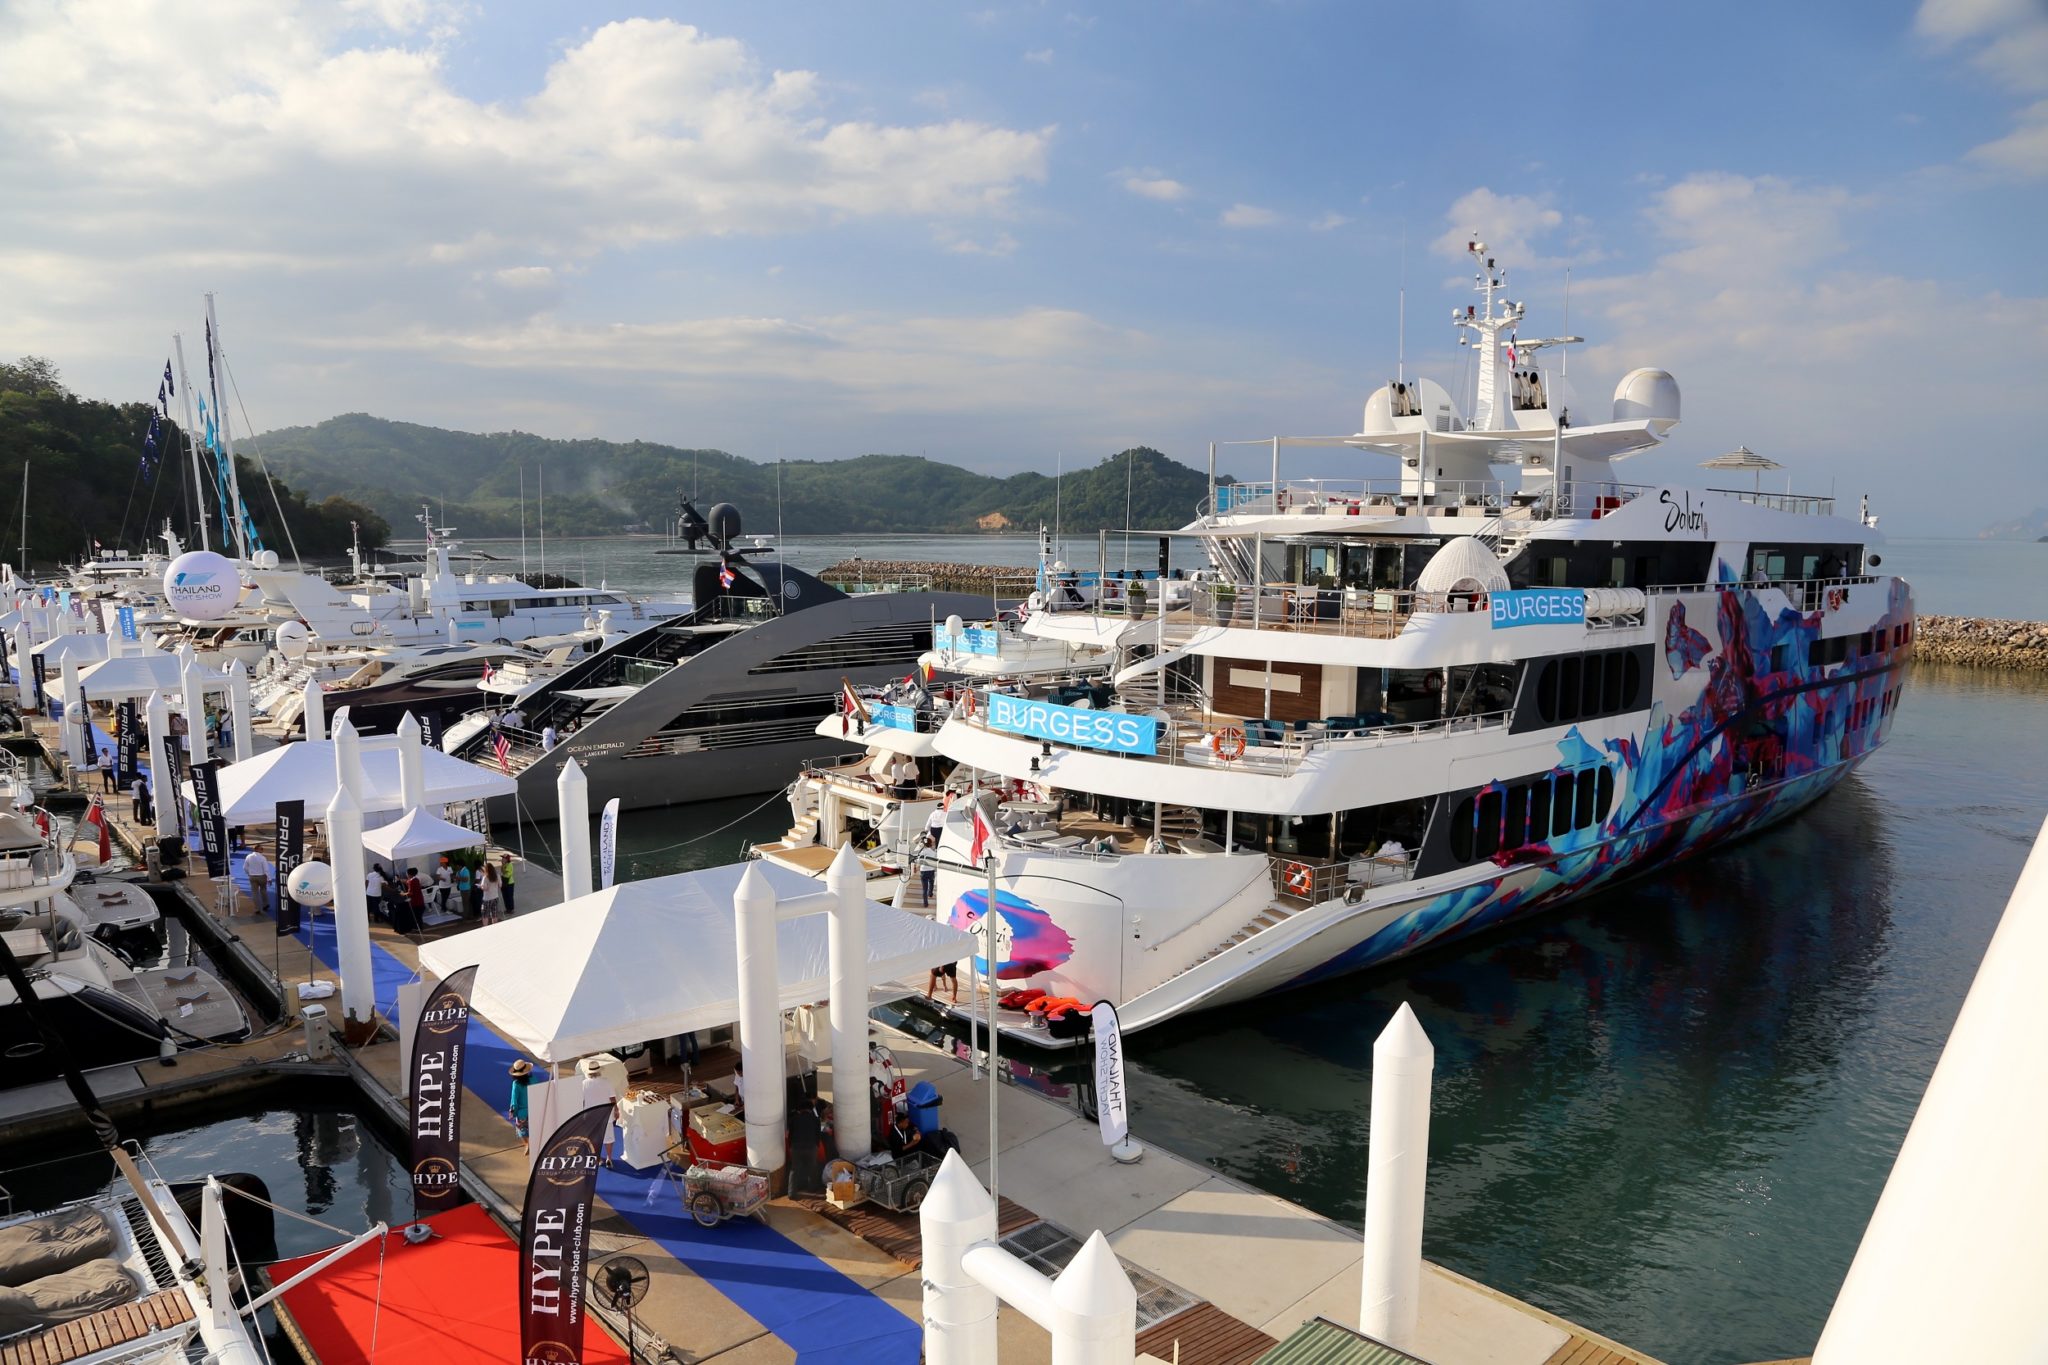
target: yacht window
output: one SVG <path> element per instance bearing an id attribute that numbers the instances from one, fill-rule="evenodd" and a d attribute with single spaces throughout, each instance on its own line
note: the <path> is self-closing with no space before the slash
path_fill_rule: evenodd
<path id="1" fill-rule="evenodd" d="M 1588 769 L 1577 773 L 1574 812 L 1574 824 L 1576 828 L 1585 828 L 1593 824 L 1597 795 L 1597 778 L 1594 770 Z"/>
<path id="2" fill-rule="evenodd" d="M 1503 791 L 1497 787 L 1481 793 L 1477 805 L 1476 843 L 1474 851 L 1479 859 L 1489 858 L 1499 850 L 1501 841 L 1501 820 L 1503 808 Z"/>
<path id="3" fill-rule="evenodd" d="M 1527 827 L 1532 841 L 1540 841 L 1548 837 L 1551 828 L 1552 814 L 1551 801 L 1552 783 L 1547 777 L 1536 780 L 1529 785 L 1529 798 Z"/>

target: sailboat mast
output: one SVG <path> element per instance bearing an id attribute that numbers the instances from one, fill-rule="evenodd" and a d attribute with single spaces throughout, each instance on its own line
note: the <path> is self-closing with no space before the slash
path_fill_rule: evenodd
<path id="1" fill-rule="evenodd" d="M 206 497 L 197 444 L 198 434 L 194 425 L 193 400 L 182 349 L 182 335 L 174 332 L 173 337 L 177 366 L 177 379 L 181 394 L 185 420 L 184 427 L 191 467 L 192 491 L 197 513 L 198 536 L 201 548 L 211 550 L 206 513 Z"/>
<path id="2" fill-rule="evenodd" d="M 217 422 L 227 464 L 229 487 L 229 514 L 233 520 L 233 541 L 239 557 L 247 559 L 251 553 L 247 538 L 246 516 L 239 490 L 239 482 L 229 413 L 224 402 L 226 355 L 215 311 L 214 295 L 210 292 L 205 295 L 207 320 L 211 331 L 213 382 Z"/>
<path id="3" fill-rule="evenodd" d="M 26 537 L 29 473 L 30 463 L 25 459 L 23 472 L 21 536 L 19 552 L 23 574 L 28 573 L 29 563 L 26 551 Z"/>
<path id="4" fill-rule="evenodd" d="M 543 586 L 546 576 L 545 525 L 545 482 L 544 478 L 545 468 L 543 463 L 537 467 L 540 571 Z"/>
<path id="5" fill-rule="evenodd" d="M 520 486 L 521 555 L 521 578 L 526 580 L 528 568 L 527 549 L 526 500 L 524 482 L 524 468 L 523 461 L 519 468 Z"/>

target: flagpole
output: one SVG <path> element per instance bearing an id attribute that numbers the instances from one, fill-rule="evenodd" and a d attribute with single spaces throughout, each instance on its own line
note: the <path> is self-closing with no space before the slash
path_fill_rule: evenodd
<path id="1" fill-rule="evenodd" d="M 192 396 L 183 355 L 181 334 L 174 332 L 173 337 L 177 366 L 177 377 L 185 418 L 184 431 L 187 441 L 192 473 L 192 492 L 197 514 L 197 525 L 201 549 L 211 549 L 205 513 L 205 495 L 192 408 Z"/>
<path id="2" fill-rule="evenodd" d="M 988 1062 L 989 1158 L 988 1187 L 991 1200 L 999 1206 L 997 1173 L 998 1125 L 998 1097 L 999 1091 L 997 1014 L 998 1004 L 997 925 L 996 854 L 990 850 L 985 861 L 987 874 L 986 905 L 982 923 L 986 969 L 985 978 L 988 994 Z"/>

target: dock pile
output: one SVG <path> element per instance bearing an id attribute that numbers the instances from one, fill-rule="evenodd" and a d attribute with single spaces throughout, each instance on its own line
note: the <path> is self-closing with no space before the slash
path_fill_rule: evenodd
<path id="1" fill-rule="evenodd" d="M 1919 661 L 2012 671 L 2048 672 L 2048 622 L 1986 619 L 1956 616 L 1924 615 L 1918 617 L 1915 632 L 1915 658 Z"/>
<path id="2" fill-rule="evenodd" d="M 1036 571 L 1027 567 L 944 561 L 881 560 L 857 557 L 836 562 L 816 575 L 829 584 L 927 583 L 935 591 L 988 592 L 992 585 L 1005 596 L 1019 596 L 1019 584 L 1025 585 L 1020 591 L 1028 592 Z"/>

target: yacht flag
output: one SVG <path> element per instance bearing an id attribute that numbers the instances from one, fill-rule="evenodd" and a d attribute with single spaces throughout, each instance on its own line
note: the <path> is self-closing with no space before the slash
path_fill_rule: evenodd
<path id="1" fill-rule="evenodd" d="M 415 1027 L 408 1076 L 412 1116 L 411 1171 L 415 1218 L 453 1207 L 462 1200 L 459 1167 L 463 1072 L 472 993 L 477 967 L 472 965 L 456 971 L 436 985 L 424 1001 Z"/>
<path id="2" fill-rule="evenodd" d="M 99 863 L 102 867 L 111 860 L 111 840 L 102 797 L 95 796 L 83 823 L 97 827 L 97 847 Z"/>
<path id="3" fill-rule="evenodd" d="M 621 799 L 614 797 L 607 802 L 602 813 L 600 835 L 600 889 L 610 888 L 614 883 L 617 839 Z"/>
<path id="4" fill-rule="evenodd" d="M 971 842 L 968 861 L 978 866 L 983 860 L 994 833 L 979 802 L 972 805 L 970 818 Z"/>
<path id="5" fill-rule="evenodd" d="M 509 756 L 510 744 L 508 738 L 501 732 L 493 739 L 493 751 L 500 766 L 505 775 L 510 776 Z"/>
<path id="6" fill-rule="evenodd" d="M 1125 1083 L 1123 1050 L 1120 1035 L 1120 1023 L 1114 1007 L 1108 1000 L 1098 1000 L 1088 1013 L 1094 1040 L 1094 1078 L 1099 1128 L 1104 1145 L 1115 1147 L 1128 1137 L 1128 1095 Z"/>
<path id="7" fill-rule="evenodd" d="M 534 1162 L 524 1203 L 520 1241 L 519 1290 L 523 1361 L 565 1365 L 580 1365 L 583 1359 L 584 1302 L 591 1207 L 598 1177 L 604 1132 L 613 1116 L 611 1102 L 588 1107 L 567 1120 L 544 1141 Z"/>

